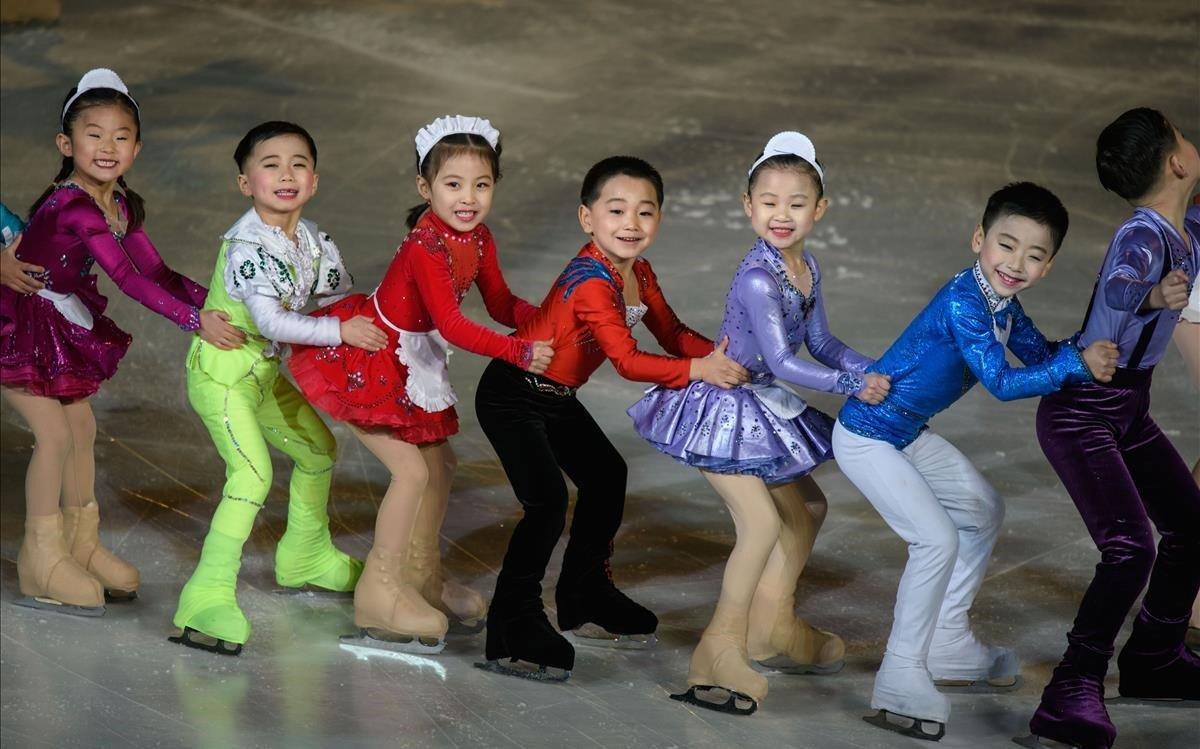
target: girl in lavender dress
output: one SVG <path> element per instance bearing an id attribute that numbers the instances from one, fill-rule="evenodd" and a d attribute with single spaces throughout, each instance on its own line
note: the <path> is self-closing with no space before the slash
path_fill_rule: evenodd
<path id="1" fill-rule="evenodd" d="M 40 289 L 28 294 L 28 285 L 0 288 L 0 392 L 6 405 L 21 415 L 34 434 L 35 445 L 27 471 L 25 536 L 17 560 L 21 605 L 86 616 L 103 615 L 105 599 L 135 599 L 139 581 L 137 569 L 102 546 L 98 537 L 99 509 L 95 499 L 93 446 L 97 427 L 88 399 L 114 374 L 132 339 L 103 314 L 107 300 L 98 292 L 92 266 L 98 263 L 122 291 L 180 327 L 226 349 L 240 345 L 244 337 L 216 312 L 201 312 L 207 289 L 166 267 L 141 227 L 145 212 L 141 198 L 125 185 L 124 177 L 141 147 L 138 108 L 121 79 L 109 69 L 97 69 L 86 73 L 64 102 L 57 145 L 63 157 L 60 173 L 34 204 L 15 259 L 41 266 Z"/>
<path id="2" fill-rule="evenodd" d="M 822 172 L 811 141 L 801 133 L 785 132 L 774 136 L 751 168 L 743 206 L 759 239 L 734 274 L 718 339 L 729 337 L 728 355 L 752 373 L 749 385 L 726 391 L 697 381 L 682 389 L 655 388 L 628 410 L 639 433 L 659 450 L 685 464 L 698 468 L 726 503 L 735 522 L 737 541 L 727 563 L 716 611 L 691 659 L 688 692 L 672 697 L 704 707 L 742 714 L 752 714 L 768 689 L 761 671 L 832 674 L 843 666 L 844 645 L 838 636 L 813 628 L 794 614 L 795 588 L 827 509 L 825 497 L 808 473 L 831 456 L 832 419 L 777 382 L 856 397 L 873 404 L 883 399 L 889 386 L 887 378 L 863 372 L 874 361 L 849 348 L 830 333 L 821 296 L 821 274 L 814 257 L 804 250 L 804 240 L 827 209 Z M 803 360 L 794 354 L 805 343 L 818 364 Z"/>

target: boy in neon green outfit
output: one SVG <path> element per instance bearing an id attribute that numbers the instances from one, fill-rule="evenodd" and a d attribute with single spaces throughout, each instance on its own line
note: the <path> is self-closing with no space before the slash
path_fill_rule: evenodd
<path id="1" fill-rule="evenodd" d="M 313 409 L 279 371 L 279 352 L 285 344 L 336 345 L 344 342 L 373 352 L 386 346 L 386 336 L 365 316 L 343 321 L 333 317 L 314 318 L 299 313 L 312 295 L 326 297 L 326 303 L 343 295 L 352 285 L 335 243 L 299 214 L 317 189 L 316 144 L 303 128 L 287 122 L 267 122 L 253 128 L 240 142 L 234 154 L 239 169 L 238 186 L 254 205 L 224 235 L 205 308 L 221 310 L 248 338 L 242 347 L 226 351 L 195 338 L 186 362 L 188 399 L 203 421 L 226 464 L 226 481 L 195 571 L 182 590 L 174 624 L 183 631 L 171 641 L 221 654 L 238 655 L 250 634 L 250 624 L 236 603 L 236 585 L 243 547 L 273 482 L 268 443 L 293 459 L 287 529 L 276 548 L 275 579 L 283 587 L 353 591 L 363 564 L 332 546 L 326 509 L 336 448 L 335 440 Z"/>

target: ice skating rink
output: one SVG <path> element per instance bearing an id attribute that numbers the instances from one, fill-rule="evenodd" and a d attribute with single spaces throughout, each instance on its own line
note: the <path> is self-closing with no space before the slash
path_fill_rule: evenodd
<path id="1" fill-rule="evenodd" d="M 648 256 L 681 318 L 708 335 L 716 333 L 731 272 L 754 238 L 738 203 L 748 165 L 772 132 L 796 128 L 811 134 L 826 169 L 831 208 L 808 244 L 823 265 L 825 299 L 835 333 L 864 352 L 878 356 L 947 277 L 973 262 L 967 242 L 989 193 L 1008 181 L 1030 178 L 1060 194 L 1073 222 L 1052 275 L 1021 300 L 1049 336 L 1067 336 L 1080 323 L 1108 238 L 1130 209 L 1098 186 L 1093 164 L 1094 139 L 1103 125 L 1132 105 L 1158 106 L 1194 139 L 1200 135 L 1200 8 L 1196 1 L 882 2 L 614 2 L 233 0 L 92 2 L 67 0 L 55 26 L 4 27 L 0 40 L 0 199 L 22 213 L 58 169 L 53 141 L 61 99 L 86 68 L 108 65 L 122 74 L 142 106 L 145 148 L 127 179 L 148 200 L 148 233 L 172 266 L 207 283 L 221 234 L 247 207 L 234 188 L 233 147 L 249 126 L 266 119 L 292 119 L 311 129 L 320 147 L 320 193 L 304 212 L 336 238 L 362 290 L 372 289 L 402 238 L 404 210 L 414 203 L 412 133 L 440 113 L 485 114 L 503 131 L 505 175 L 490 219 L 508 279 L 518 293 L 536 302 L 584 240 L 575 219 L 579 181 L 590 164 L 606 155 L 629 152 L 654 162 L 666 178 L 665 224 Z M 730 518 L 700 475 L 657 454 L 634 434 L 624 410 L 643 390 L 604 367 L 581 394 L 631 467 L 628 500 L 614 559 L 615 580 L 661 616 L 660 647 L 650 653 L 579 650 L 574 675 L 565 686 L 526 682 L 478 671 L 484 637 L 451 640 L 444 654 L 432 658 L 360 656 L 339 648 L 338 635 L 352 630 L 350 601 L 273 595 L 272 550 L 284 527 L 288 469 L 278 461 L 273 495 L 247 547 L 238 597 L 255 630 L 241 658 L 224 658 L 167 643 L 176 596 L 195 563 L 223 481 L 223 465 L 183 395 L 184 334 L 122 295 L 105 279 L 112 317 L 136 339 L 118 374 L 94 400 L 104 540 L 142 570 L 141 598 L 94 621 L 13 608 L 31 434 L 11 409 L 3 409 L 0 674 L 4 747 L 810 747 L 821 749 L 918 745 L 863 723 L 906 548 L 831 462 L 816 471 L 831 510 L 797 594 L 801 615 L 846 639 L 847 667 L 834 677 L 775 676 L 759 713 L 744 719 L 686 707 L 666 697 L 685 686 L 688 657 L 713 609 L 734 530 Z M 972 458 L 1008 501 L 1008 516 L 972 619 L 980 636 L 1017 648 L 1024 680 L 1009 693 L 954 693 L 945 747 L 1002 747 L 1026 729 L 1098 555 L 1035 440 L 1035 401 L 1001 404 L 978 387 L 933 425 Z M 452 358 L 463 431 L 452 441 L 461 461 L 442 538 L 447 568 L 489 596 L 518 506 L 473 413 L 473 389 L 486 360 L 461 351 Z M 331 508 L 336 543 L 364 555 L 388 474 L 343 428 L 334 427 L 341 446 Z M 1200 709 L 1109 702 L 1122 749 L 1200 746 Z M 1153 412 L 1189 463 L 1200 455 L 1200 407 L 1174 348 L 1155 372 Z M 484 321 L 483 305 L 473 292 L 466 313 Z M 818 394 L 810 402 L 832 413 L 840 402 Z"/>

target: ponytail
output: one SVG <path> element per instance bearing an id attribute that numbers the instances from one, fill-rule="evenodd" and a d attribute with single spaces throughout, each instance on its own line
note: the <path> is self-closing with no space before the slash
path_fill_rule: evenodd
<path id="1" fill-rule="evenodd" d="M 419 220 L 426 210 L 430 209 L 430 205 L 427 201 L 414 206 L 408 211 L 406 221 L 407 228 L 411 230 L 415 227 Z"/>
<path id="2" fill-rule="evenodd" d="M 143 224 L 145 217 L 145 203 L 143 198 L 137 193 L 127 186 L 123 176 L 117 178 L 117 183 L 122 189 L 125 199 L 128 212 L 126 232 L 131 232 L 139 227 Z"/>
<path id="3" fill-rule="evenodd" d="M 36 212 L 41 206 L 58 187 L 61 182 L 71 175 L 74 170 L 73 158 L 68 156 L 63 156 L 61 168 L 50 184 L 45 190 L 34 202 L 29 209 L 27 215 L 27 220 L 31 220 Z"/>

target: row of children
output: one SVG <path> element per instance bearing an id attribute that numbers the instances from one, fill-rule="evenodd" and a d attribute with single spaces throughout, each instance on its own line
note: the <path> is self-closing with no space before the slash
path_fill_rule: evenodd
<path id="1" fill-rule="evenodd" d="M 415 140 L 419 204 L 410 211 L 408 235 L 372 294 L 347 294 L 353 281 L 333 240 L 300 214 L 318 187 L 316 143 L 299 125 L 269 121 L 250 130 L 236 148 L 237 184 L 252 206 L 224 235 L 208 290 L 166 267 L 145 234 L 143 201 L 123 182 L 141 147 L 139 107 L 115 72 L 88 72 L 64 102 L 57 141 L 63 168 L 33 207 L 15 253 L 5 253 L 0 303 L 0 383 L 5 401 L 31 426 L 36 442 L 26 480 L 26 531 L 17 566 L 24 605 L 100 616 L 105 600 L 136 597 L 138 570 L 100 545 L 94 486 L 94 418 L 87 400 L 114 372 L 131 339 L 108 318 L 91 267 L 98 262 L 120 289 L 194 335 L 186 360 L 187 393 L 226 464 L 226 481 L 195 571 L 180 593 L 174 641 L 223 654 L 239 654 L 252 629 L 235 598 L 243 546 L 272 485 L 271 444 L 293 459 L 287 528 L 276 549 L 275 578 L 283 588 L 353 592 L 357 643 L 439 653 L 448 631 L 478 632 L 487 620 L 486 669 L 562 681 L 573 667 L 575 642 L 650 646 L 658 618 L 615 587 L 609 562 L 623 513 L 626 473 L 623 459 L 575 395 L 606 358 L 624 378 L 656 385 L 628 410 L 640 435 L 663 453 L 700 470 L 729 508 L 737 530 L 715 613 L 693 654 L 684 702 L 750 714 L 768 691 L 763 672 L 833 673 L 843 666 L 844 642 L 795 616 L 795 588 L 826 513 L 826 500 L 809 473 L 831 457 L 909 546 L 890 637 L 872 696 L 876 724 L 920 738 L 941 739 L 950 704 L 934 684 L 1015 683 L 1019 664 L 1011 650 L 979 643 L 967 615 L 984 577 L 1004 512 L 1001 499 L 965 456 L 926 425 L 979 381 L 1000 399 L 1040 396 L 1038 437 L 1093 534 L 1103 558 L 1031 728 L 1034 735 L 1089 746 L 1110 746 L 1116 733 L 1103 708 L 1103 678 L 1120 624 L 1150 577 L 1150 587 L 1120 661 L 1122 695 L 1199 699 L 1200 662 L 1182 642 L 1200 581 L 1200 487 L 1148 413 L 1148 385 L 1200 267 L 1200 208 L 1186 209 L 1200 175 L 1198 152 L 1160 113 L 1143 108 L 1123 114 L 1099 136 L 1097 162 L 1102 183 L 1138 208 L 1112 241 L 1081 333 L 1056 344 L 1041 336 L 1015 297 L 1048 274 L 1067 229 L 1067 212 L 1053 193 L 1019 182 L 993 193 L 970 243 L 977 262 L 951 279 L 878 361 L 862 355 L 831 334 L 822 298 L 824 279 L 804 241 L 827 210 L 824 171 L 811 140 L 796 132 L 778 133 L 751 165 L 742 204 L 758 239 L 733 276 L 717 345 L 677 319 L 643 254 L 657 237 L 663 201 L 663 179 L 641 159 L 619 156 L 596 163 L 583 180 L 578 219 L 589 239 L 537 307 L 513 295 L 504 280 L 486 220 L 500 175 L 500 134 L 483 118 L 445 116 L 420 129 Z M 491 601 L 442 575 L 438 546 L 456 461 L 447 440 L 459 428 L 447 366 L 450 345 L 492 358 L 477 388 L 476 411 L 522 506 Z M 365 564 L 333 546 L 326 507 L 337 445 L 313 406 L 346 425 L 391 474 Z M 540 585 L 565 522 L 568 498 L 563 472 L 577 486 L 578 498 L 556 591 L 558 630 L 547 620 Z M 466 318 L 459 307 L 471 286 L 480 288 L 489 316 L 516 333 L 504 336 Z M 814 408 L 785 384 L 849 397 L 836 420 Z M 643 321 L 667 354 L 640 352 L 630 330 Z M 308 316 L 300 311 L 315 297 L 326 305 Z M 1155 557 L 1150 517 L 1163 538 Z M 279 373 L 285 356 L 296 386 Z M 1026 366 L 1008 365 L 1006 347 Z M 796 356 L 805 345 L 817 363 Z"/>

